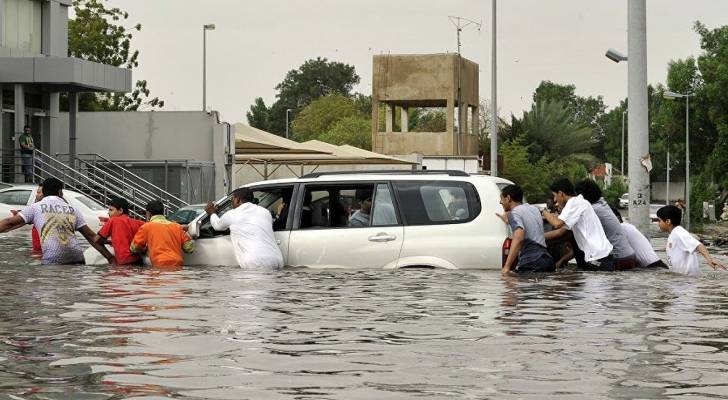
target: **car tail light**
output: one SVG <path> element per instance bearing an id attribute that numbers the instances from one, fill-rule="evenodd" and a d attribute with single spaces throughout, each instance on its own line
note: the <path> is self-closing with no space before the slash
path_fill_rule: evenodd
<path id="1" fill-rule="evenodd" d="M 502 248 L 502 266 L 504 266 L 508 257 L 510 251 L 511 243 L 512 242 L 511 238 L 506 238 L 503 243 Z"/>
<path id="2" fill-rule="evenodd" d="M 100 216 L 98 216 L 99 221 L 102 223 L 104 223 L 108 221 L 109 219 L 108 217 Z"/>

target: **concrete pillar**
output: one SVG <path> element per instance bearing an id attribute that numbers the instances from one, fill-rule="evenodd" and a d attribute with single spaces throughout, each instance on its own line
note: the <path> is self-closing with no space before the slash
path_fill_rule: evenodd
<path id="1" fill-rule="evenodd" d="M 46 112 L 46 116 L 43 120 L 42 125 L 42 132 L 41 141 L 39 149 L 43 152 L 48 154 L 52 154 L 52 146 L 51 144 L 52 134 L 56 129 L 58 122 L 59 113 L 60 93 L 48 93 L 44 95 L 43 102 L 43 106 Z"/>
<path id="2" fill-rule="evenodd" d="M 394 106 L 388 103 L 385 103 L 386 110 L 385 123 L 386 129 L 385 127 L 385 132 L 389 133 L 393 132 L 394 114 Z"/>
<path id="3" fill-rule="evenodd" d="M 75 166 L 76 151 L 77 133 L 77 125 L 78 103 L 78 92 L 68 92 L 69 112 L 69 130 L 68 134 L 69 140 L 69 166 Z"/>
<path id="4" fill-rule="evenodd" d="M 408 132 L 408 126 L 409 122 L 408 115 L 408 107 L 404 106 L 406 107 L 401 107 L 400 123 L 401 125 L 401 132 Z"/>
<path id="5" fill-rule="evenodd" d="M 647 74 L 646 8 L 646 0 L 629 0 L 628 5 L 628 58 L 628 155 L 629 189 L 630 202 L 629 207 L 629 216 L 630 222 L 646 235 L 649 228 L 650 185 L 648 172 L 641 164 L 641 158 L 649 154 L 648 107 Z"/>
<path id="6" fill-rule="evenodd" d="M 372 104 L 372 151 L 381 153 L 383 150 L 379 137 L 379 114 L 380 102 L 376 100 L 373 95 Z"/>
<path id="7" fill-rule="evenodd" d="M 465 102 L 462 107 L 459 108 L 460 111 L 459 122 L 461 125 L 461 129 L 458 130 L 464 135 L 467 135 L 469 131 L 468 130 L 469 125 L 468 124 L 468 113 L 469 105 Z"/>
<path id="8" fill-rule="evenodd" d="M 471 134 L 478 136 L 480 128 L 479 123 L 479 108 L 478 106 L 475 106 L 471 107 L 471 117 L 472 123 Z"/>
<path id="9" fill-rule="evenodd" d="M 457 151 L 458 137 L 457 133 L 454 128 L 455 102 L 453 98 L 448 98 L 446 108 L 446 131 L 451 135 L 452 141 L 452 147 L 450 153 L 458 155 Z"/>
<path id="10" fill-rule="evenodd" d="M 14 123 L 14 135 L 13 139 L 15 143 L 16 147 L 19 147 L 17 140 L 19 136 L 23 131 L 23 128 L 25 124 L 25 107 L 24 86 L 21 84 L 14 84 L 14 110 L 15 114 Z"/>

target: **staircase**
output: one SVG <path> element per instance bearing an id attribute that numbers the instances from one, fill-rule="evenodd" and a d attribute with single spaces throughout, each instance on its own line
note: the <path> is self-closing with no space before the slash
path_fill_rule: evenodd
<path id="1" fill-rule="evenodd" d="M 146 204 L 153 200 L 160 200 L 164 205 L 167 213 L 175 212 L 180 208 L 188 205 L 185 201 L 155 185 L 125 168 L 121 165 L 98 154 L 80 154 L 73 158 L 66 154 L 57 154 L 55 158 L 38 150 L 34 150 L 34 164 L 33 173 L 35 182 L 40 182 L 47 177 L 55 177 L 63 181 L 68 188 L 83 193 L 105 205 L 111 198 L 118 197 L 126 198 L 130 205 L 130 214 L 138 218 L 144 219 Z M 23 165 L 18 154 L 16 165 Z"/>

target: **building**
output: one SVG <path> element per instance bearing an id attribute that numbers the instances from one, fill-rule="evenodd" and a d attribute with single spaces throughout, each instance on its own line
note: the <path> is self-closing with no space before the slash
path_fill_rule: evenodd
<path id="1" fill-rule="evenodd" d="M 36 147 L 47 154 L 52 152 L 51 142 L 61 140 L 68 143 L 69 152 L 75 152 L 77 127 L 78 93 L 87 92 L 127 92 L 131 90 L 131 70 L 68 57 L 68 10 L 72 5 L 72 0 L 0 0 L 0 89 L 0 102 L 2 106 L 0 114 L 0 135 L 2 139 L 0 146 L 4 152 L 3 165 L 6 170 L 13 167 L 12 149 L 17 148 L 17 137 L 23 130 L 24 125 L 30 125 L 33 131 Z M 60 93 L 68 93 L 69 108 L 67 129 L 62 132 L 58 130 Z M 51 138 L 56 133 L 64 136 Z"/>
<path id="2" fill-rule="evenodd" d="M 478 64 L 454 54 L 428 54 L 424 55 L 375 55 L 373 60 L 372 103 L 372 135 L 373 151 L 387 155 L 402 156 L 421 155 L 423 166 L 427 167 L 430 158 L 437 159 L 436 165 L 470 165 L 474 159 L 476 166 L 479 152 L 479 75 Z M 409 130 L 409 111 L 413 108 L 445 110 L 446 123 L 441 132 L 415 132 Z"/>
<path id="3" fill-rule="evenodd" d="M 230 164 L 234 158 L 234 135 L 229 124 L 222 122 L 216 112 L 195 111 L 169 112 L 78 112 L 78 94 L 85 92 L 129 92 L 133 86 L 131 70 L 68 57 L 68 14 L 73 0 L 0 0 L 0 128 L 0 181 L 17 182 L 22 175 L 18 139 L 26 124 L 32 128 L 36 149 L 34 172 L 37 178 L 53 175 L 64 179 L 70 186 L 93 195 L 101 200 L 111 194 L 135 198 L 138 206 L 152 198 L 177 199 L 166 203 L 172 209 L 187 203 L 198 203 L 220 197 L 231 190 Z M 68 113 L 59 111 L 61 94 L 69 98 Z"/>

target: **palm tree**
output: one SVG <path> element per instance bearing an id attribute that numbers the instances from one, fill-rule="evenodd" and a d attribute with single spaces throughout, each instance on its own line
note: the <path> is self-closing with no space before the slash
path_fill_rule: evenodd
<path id="1" fill-rule="evenodd" d="M 525 112 L 523 117 L 519 124 L 519 135 L 523 144 L 529 147 L 530 161 L 534 163 L 542 159 L 547 162 L 560 161 L 574 161 L 586 166 L 595 163 L 596 159 L 590 152 L 596 143 L 592 136 L 592 127 L 579 125 L 573 121 L 572 114 L 562 102 L 544 102 L 534 103 L 530 111 Z"/>

